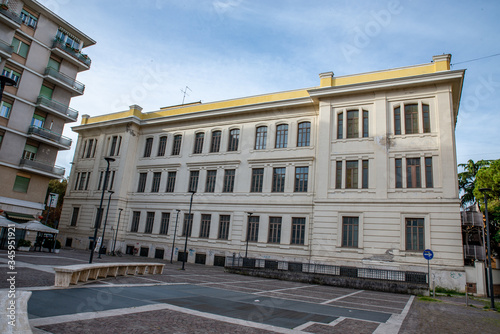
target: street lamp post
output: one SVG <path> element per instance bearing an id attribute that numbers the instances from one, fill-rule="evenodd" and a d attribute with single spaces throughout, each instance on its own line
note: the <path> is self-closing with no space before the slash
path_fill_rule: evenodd
<path id="1" fill-rule="evenodd" d="M 172 264 L 173 262 L 173 258 L 175 243 L 176 233 L 177 229 L 177 225 L 179 213 L 182 210 L 176 209 L 177 213 L 175 226 L 173 238 L 173 241 L 171 255 L 170 263 Z"/>
<path id="2" fill-rule="evenodd" d="M 247 220 L 247 227 L 246 242 L 245 259 L 245 260 L 247 259 L 248 249 L 249 240 L 250 224 L 250 220 L 253 213 L 251 212 L 247 212 L 248 217 Z"/>
<path id="3" fill-rule="evenodd" d="M 188 226 L 186 226 L 185 233 L 186 234 L 184 252 L 183 261 L 181 270 L 185 270 L 185 263 L 187 260 L 187 245 L 189 233 L 188 228 Z M 191 215 L 191 211 L 192 207 L 193 197 L 196 192 L 195 190 L 192 190 L 191 193 L 190 205 L 189 210 L 188 219 L 190 219 L 191 223 L 190 221 L 191 226 L 190 229 L 192 228 L 193 220 L 192 216 Z"/>
<path id="4" fill-rule="evenodd" d="M 119 225 L 120 221 L 121 214 L 123 210 L 122 208 L 119 208 L 119 214 L 116 228 L 114 240 L 112 254 L 115 255 L 115 250 L 117 238 L 118 230 Z"/>
<path id="5" fill-rule="evenodd" d="M 491 255 L 490 236 L 489 225 L 489 221 L 487 205 L 487 192 L 492 190 L 489 188 L 481 188 L 480 190 L 484 195 L 485 210 L 486 226 L 487 241 L 488 263 L 488 270 L 489 274 L 488 275 L 491 304 L 491 309 L 495 309 L 494 298 L 494 292 L 492 274 Z"/>
<path id="6" fill-rule="evenodd" d="M 96 246 L 97 238 L 97 234 L 99 227 L 102 215 L 102 207 L 104 196 L 105 191 L 107 187 L 108 176 L 110 167 L 110 162 L 115 161 L 115 159 L 110 157 L 106 157 L 103 159 L 105 159 L 107 163 L 107 167 L 105 175 L 104 183 L 101 196 L 100 203 L 96 219 L 93 240 L 93 246 L 91 250 L 89 261 L 89 263 L 92 263 L 93 257 L 93 253 Z"/>
<path id="7" fill-rule="evenodd" d="M 107 209 L 104 223 L 103 228 L 102 234 L 100 248 L 99 246 L 98 258 L 101 258 L 101 256 L 103 248 L 104 239 L 107 221 L 109 210 L 111 197 L 114 192 L 115 191 L 110 190 L 108 191 L 109 195 Z"/>

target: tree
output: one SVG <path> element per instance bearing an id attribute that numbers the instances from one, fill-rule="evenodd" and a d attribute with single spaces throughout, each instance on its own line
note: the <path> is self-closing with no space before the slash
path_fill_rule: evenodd
<path id="1" fill-rule="evenodd" d="M 50 212 L 47 221 L 47 225 L 55 228 L 58 224 L 60 217 L 68 180 L 65 178 L 62 179 L 54 179 L 49 181 L 49 185 L 47 190 L 46 199 L 47 199 L 46 203 L 48 204 L 48 198 L 50 193 L 55 193 L 59 195 L 57 204 L 55 208 L 50 208 Z M 43 212 L 44 219 L 46 219 L 48 211 L 48 205 Z"/>
<path id="2" fill-rule="evenodd" d="M 488 213 L 490 224 L 490 234 L 492 238 L 492 245 L 494 250 L 498 253 L 500 252 L 500 245 L 499 247 L 500 239 L 500 159 L 491 162 L 488 167 L 480 169 L 477 173 L 475 182 L 476 184 L 473 193 L 478 200 L 480 206 L 484 211 L 484 194 L 479 190 L 486 188 L 492 189 L 485 194 L 488 196 Z"/>
<path id="3" fill-rule="evenodd" d="M 486 168 L 490 165 L 491 161 L 489 160 L 479 160 L 476 164 L 473 160 L 469 160 L 466 164 L 459 164 L 458 167 L 463 169 L 464 171 L 458 174 L 459 189 L 462 193 L 461 199 L 461 203 L 462 207 L 466 207 L 473 204 L 477 203 L 477 199 L 482 197 L 475 197 L 474 191 L 476 183 L 476 178 L 477 174 L 481 169 Z"/>

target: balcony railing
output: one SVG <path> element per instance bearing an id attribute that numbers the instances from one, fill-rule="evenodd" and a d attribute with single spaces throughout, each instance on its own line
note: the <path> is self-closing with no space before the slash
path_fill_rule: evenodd
<path id="1" fill-rule="evenodd" d="M 35 160 L 23 159 L 21 159 L 20 166 L 20 167 L 24 167 L 24 166 L 33 168 L 34 169 L 46 172 L 55 175 L 63 177 L 66 170 L 62 167 L 49 165 L 44 163 L 39 162 Z"/>
<path id="2" fill-rule="evenodd" d="M 11 11 L 7 8 L 0 7 L 0 14 L 5 16 L 19 25 L 23 24 L 22 23 L 22 21 L 21 17 L 17 14 Z"/>
<path id="3" fill-rule="evenodd" d="M 37 105 L 43 106 L 52 110 L 54 110 L 58 112 L 59 113 L 66 115 L 66 116 L 74 121 L 76 121 L 78 117 L 78 111 L 75 110 L 63 104 L 50 99 L 42 95 L 40 95 L 37 100 Z"/>
<path id="4" fill-rule="evenodd" d="M 485 255 L 485 251 L 484 246 L 478 245 L 464 245 L 464 258 L 469 259 L 485 260 L 486 256 Z"/>
<path id="5" fill-rule="evenodd" d="M 67 146 L 71 146 L 72 140 L 69 138 L 65 137 L 60 134 L 56 133 L 44 128 L 33 126 L 31 126 L 28 131 L 28 134 L 35 134 L 41 137 L 48 139 L 57 143 L 61 145 Z"/>
<path id="6" fill-rule="evenodd" d="M 0 51 L 4 52 L 10 56 L 13 52 L 13 47 L 6 42 L 2 40 L 0 40 Z"/>
<path id="7" fill-rule="evenodd" d="M 483 215 L 481 212 L 471 211 L 461 211 L 461 215 L 462 225 L 473 226 L 477 226 L 484 227 L 483 219 Z"/>
<path id="8" fill-rule="evenodd" d="M 67 46 L 63 41 L 56 38 L 54 41 L 52 48 L 56 48 L 56 47 L 64 51 L 83 63 L 88 66 L 92 65 L 91 64 L 91 60 L 87 55 L 83 54 L 79 51 L 76 50 L 70 46 Z"/>
<path id="9" fill-rule="evenodd" d="M 83 94 L 85 87 L 85 85 L 60 72 L 55 69 L 51 67 L 47 67 L 44 74 L 55 78 L 60 81 L 63 82 L 79 92 L 81 94 Z"/>

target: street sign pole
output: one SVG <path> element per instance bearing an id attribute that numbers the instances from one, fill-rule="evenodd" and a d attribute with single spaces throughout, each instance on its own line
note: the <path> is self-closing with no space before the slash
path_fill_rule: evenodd
<path id="1" fill-rule="evenodd" d="M 424 258 L 428 261 L 428 292 L 430 297 L 430 283 L 431 279 L 430 272 L 430 261 L 433 257 L 434 255 L 431 249 L 425 249 L 423 253 Z"/>

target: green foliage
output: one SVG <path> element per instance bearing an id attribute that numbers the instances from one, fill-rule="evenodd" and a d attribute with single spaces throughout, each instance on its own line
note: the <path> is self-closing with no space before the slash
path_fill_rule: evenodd
<path id="1" fill-rule="evenodd" d="M 458 178 L 459 188 L 462 193 L 461 200 L 461 205 L 464 207 L 471 205 L 477 202 L 477 198 L 474 193 L 476 182 L 476 178 L 478 171 L 489 166 L 491 162 L 490 160 L 480 160 L 476 162 L 470 160 L 465 164 L 459 164 L 458 167 L 463 169 L 463 172 L 458 174 Z"/>
<path id="2" fill-rule="evenodd" d="M 20 247 L 30 247 L 31 245 L 31 241 L 23 239 L 20 239 L 17 246 Z"/>
<path id="3" fill-rule="evenodd" d="M 49 216 L 47 221 L 47 225 L 51 227 L 56 227 L 58 221 L 59 221 L 65 194 L 67 188 L 68 180 L 65 178 L 61 179 L 54 179 L 49 181 L 49 185 L 47 191 L 46 198 L 48 204 L 49 194 L 52 193 L 56 193 L 59 195 L 57 204 L 56 208 L 50 208 Z M 45 222 L 45 217 L 47 217 L 48 211 L 48 207 L 41 213 L 44 217 L 43 221 Z"/>
<path id="4" fill-rule="evenodd" d="M 418 298 L 420 299 L 419 300 L 423 301 L 434 302 L 440 302 L 442 301 L 431 297 L 426 296 L 422 296 Z"/>

